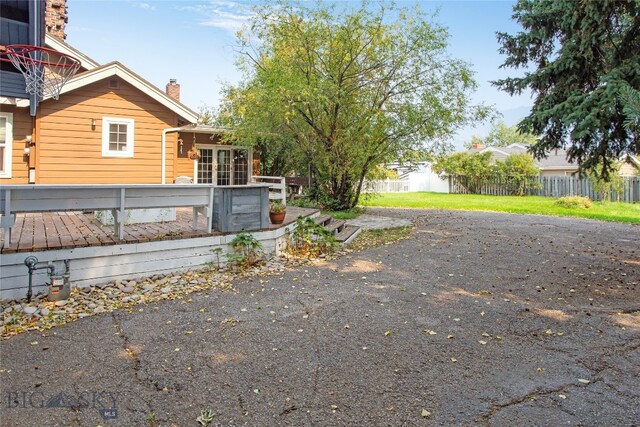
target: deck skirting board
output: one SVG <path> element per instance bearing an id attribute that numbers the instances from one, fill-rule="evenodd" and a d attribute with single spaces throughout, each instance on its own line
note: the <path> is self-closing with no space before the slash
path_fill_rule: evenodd
<path id="1" fill-rule="evenodd" d="M 220 263 L 226 262 L 225 254 L 233 251 L 229 244 L 235 238 L 236 234 L 114 245 L 40 251 L 32 253 L 24 252 L 3 254 L 0 258 L 0 300 L 25 298 L 28 285 L 28 270 L 24 263 L 25 258 L 30 255 L 35 255 L 40 263 L 52 262 L 58 271 L 63 271 L 63 260 L 70 260 L 70 280 L 73 287 L 84 287 L 112 282 L 118 279 L 134 279 L 173 272 L 183 272 L 201 268 L 210 262 L 217 263 L 217 255 L 210 250 L 221 247 Z M 294 230 L 295 222 L 285 227 L 250 233 L 264 246 L 266 253 L 276 253 L 283 248 L 285 235 Z M 34 295 L 47 290 L 48 275 L 45 270 L 37 270 L 33 277 Z"/>

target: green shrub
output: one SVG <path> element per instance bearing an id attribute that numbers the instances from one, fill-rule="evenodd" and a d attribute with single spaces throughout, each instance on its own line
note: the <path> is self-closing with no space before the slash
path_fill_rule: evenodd
<path id="1" fill-rule="evenodd" d="M 291 237 L 291 242 L 289 248 L 289 252 L 298 256 L 317 256 L 321 254 L 332 252 L 337 248 L 338 244 L 332 233 L 320 225 L 315 223 L 313 218 L 300 216 L 296 221 L 296 228 Z"/>
<path id="2" fill-rule="evenodd" d="M 239 233 L 230 243 L 235 252 L 226 255 L 230 262 L 234 262 L 239 267 L 249 267 L 254 265 L 261 261 L 263 253 L 263 246 L 254 236 L 248 233 Z"/>
<path id="3" fill-rule="evenodd" d="M 564 208 L 573 209 L 583 209 L 581 208 L 587 209 L 592 206 L 592 202 L 589 198 L 585 197 L 577 196 L 566 196 L 558 199 L 555 202 L 556 205 Z"/>

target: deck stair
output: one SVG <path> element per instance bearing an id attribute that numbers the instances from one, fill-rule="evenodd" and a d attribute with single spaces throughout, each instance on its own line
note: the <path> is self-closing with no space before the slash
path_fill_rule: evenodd
<path id="1" fill-rule="evenodd" d="M 315 222 L 331 232 L 335 237 L 338 242 L 344 245 L 350 243 L 361 231 L 360 227 L 349 225 L 347 225 L 345 220 L 341 220 L 335 219 L 328 215 L 320 215 L 314 218 Z"/>

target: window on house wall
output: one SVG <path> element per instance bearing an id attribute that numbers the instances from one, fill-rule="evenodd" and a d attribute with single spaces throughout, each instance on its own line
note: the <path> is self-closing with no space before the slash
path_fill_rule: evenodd
<path id="1" fill-rule="evenodd" d="M 13 135 L 13 115 L 10 113 L 0 113 L 0 178 L 11 178 L 12 145 Z"/>
<path id="2" fill-rule="evenodd" d="M 134 153 L 134 119 L 106 117 L 102 117 L 102 155 L 105 157 L 133 157 Z"/>

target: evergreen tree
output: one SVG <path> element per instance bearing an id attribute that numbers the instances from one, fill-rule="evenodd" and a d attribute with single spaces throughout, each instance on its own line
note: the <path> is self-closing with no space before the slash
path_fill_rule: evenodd
<path id="1" fill-rule="evenodd" d="M 600 174 L 605 178 L 613 169 L 613 162 L 624 153 L 636 154 L 640 152 L 640 136 L 631 129 L 621 96 L 625 88 L 640 90 L 640 0 L 519 0 L 515 6 L 513 18 L 522 25 L 524 30 L 514 35 L 498 32 L 497 37 L 501 45 L 500 52 L 508 56 L 502 67 L 527 69 L 525 75 L 494 81 L 494 85 L 511 94 L 519 94 L 529 87 L 536 97 L 530 114 L 518 125 L 521 131 L 541 135 L 539 142 L 533 146 L 533 152 L 539 159 L 548 150 L 567 147 L 569 160 L 579 162 L 582 171 L 594 169 L 600 163 Z"/>

